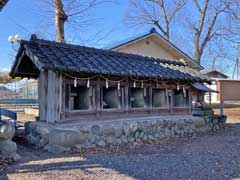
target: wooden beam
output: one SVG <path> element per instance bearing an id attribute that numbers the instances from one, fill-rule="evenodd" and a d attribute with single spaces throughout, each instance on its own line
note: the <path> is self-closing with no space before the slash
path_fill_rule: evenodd
<path id="1" fill-rule="evenodd" d="M 149 87 L 149 110 L 151 111 L 153 107 L 152 104 L 153 106 L 153 92 L 152 87 Z"/>
<path id="2" fill-rule="evenodd" d="M 66 91 L 67 93 L 66 88 L 66 83 L 65 85 L 64 81 L 62 81 L 62 95 L 61 96 L 62 100 L 61 111 L 61 115 L 60 116 L 61 120 L 65 119 L 65 115 L 64 117 L 66 110 L 66 96 L 65 98 L 66 94 Z"/>
<path id="3" fill-rule="evenodd" d="M 101 80 L 98 76 L 97 80 L 96 93 L 96 102 L 97 100 L 96 105 L 96 109 L 98 113 L 96 114 L 100 114 L 101 112 L 101 83 L 100 85 Z"/>
<path id="4" fill-rule="evenodd" d="M 45 86 L 46 98 L 45 106 L 46 114 L 46 122 L 49 123 L 55 123 L 55 122 L 60 120 L 60 112 L 59 102 L 61 95 L 60 96 L 60 91 L 61 87 L 59 87 L 60 83 L 60 76 L 59 72 L 55 72 L 50 70 L 48 70 L 46 74 L 46 88 Z"/>
<path id="5" fill-rule="evenodd" d="M 47 109 L 46 100 L 46 90 L 47 86 L 46 77 L 46 72 L 41 72 L 38 80 L 38 87 L 39 91 L 38 89 L 39 106 L 39 120 L 42 121 L 46 121 L 46 107 Z"/>
<path id="6" fill-rule="evenodd" d="M 61 117 L 60 119 L 61 110 L 62 100 L 61 96 L 62 92 L 62 77 L 60 72 L 55 72 L 55 79 L 54 83 L 55 89 L 54 106 L 54 120 L 56 121 L 60 121 Z"/>
<path id="7" fill-rule="evenodd" d="M 54 105 L 55 89 L 54 85 L 55 83 L 55 74 L 54 72 L 49 70 L 47 74 L 47 85 L 46 102 L 47 107 L 46 110 L 46 122 L 49 123 L 53 123 L 55 122 L 54 117 L 54 112 L 55 110 Z"/>
<path id="8" fill-rule="evenodd" d="M 212 96 L 211 98 L 212 93 L 210 91 L 209 93 L 209 105 L 213 104 L 212 103 Z"/>
<path id="9" fill-rule="evenodd" d="M 220 115 L 224 115 L 224 101 L 221 101 L 220 104 Z"/>
<path id="10" fill-rule="evenodd" d="M 129 106 L 129 86 L 128 85 L 124 87 L 124 93 L 125 91 L 124 95 L 125 93 L 124 98 L 124 109 L 128 114 Z M 126 84 L 130 83 L 128 82 L 130 81 L 126 80 Z"/>
<path id="11" fill-rule="evenodd" d="M 189 113 L 192 113 L 192 91 L 191 90 L 187 91 L 189 92 Z"/>
<path id="12" fill-rule="evenodd" d="M 170 112 L 172 115 L 173 111 L 173 90 L 171 90 L 170 95 L 172 95 L 168 97 L 170 97 Z"/>

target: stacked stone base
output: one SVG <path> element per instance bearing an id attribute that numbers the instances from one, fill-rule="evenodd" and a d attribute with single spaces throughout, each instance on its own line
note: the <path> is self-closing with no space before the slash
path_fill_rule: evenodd
<path id="1" fill-rule="evenodd" d="M 49 124 L 42 122 L 30 122 L 25 124 L 25 128 L 28 141 L 33 144 L 50 152 L 56 152 L 69 151 L 72 149 L 92 148 L 97 146 L 102 147 L 109 145 L 113 145 L 120 146 L 135 142 L 159 140 L 165 138 L 186 136 L 187 135 L 192 135 L 201 132 L 217 131 L 225 127 L 226 116 L 211 116 L 200 117 L 188 116 L 183 116 L 179 117 L 175 116 L 163 117 L 153 117 L 145 119 L 141 119 L 110 121 L 86 123 Z"/>
<path id="2" fill-rule="evenodd" d="M 17 147 L 16 143 L 11 140 L 13 137 L 15 133 L 15 128 L 11 125 L 7 123 L 1 121 L 0 124 L 0 155 L 4 157 L 5 158 L 11 158 L 15 161 L 17 161 L 21 158 L 20 157 L 17 153 Z"/>

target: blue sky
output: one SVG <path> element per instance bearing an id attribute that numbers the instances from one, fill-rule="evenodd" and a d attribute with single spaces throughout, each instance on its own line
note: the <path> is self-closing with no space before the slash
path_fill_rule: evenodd
<path id="1" fill-rule="evenodd" d="M 30 0 L 10 0 L 0 14 L 0 70 L 5 69 L 10 69 L 12 64 L 14 60 L 15 52 L 11 46 L 7 39 L 10 35 L 14 35 L 18 34 L 24 39 L 28 39 L 32 33 L 36 33 L 45 38 L 54 40 L 55 36 L 54 25 L 54 21 L 51 16 L 47 14 L 44 10 L 44 5 L 36 1 Z M 107 4 L 101 5 L 101 8 L 96 8 L 94 12 L 96 16 L 100 15 L 103 20 L 94 26 L 94 25 L 88 28 L 83 28 L 82 32 L 77 32 L 72 30 L 73 28 L 66 26 L 67 33 L 66 34 L 67 39 L 74 43 L 83 43 L 87 45 L 93 46 L 92 44 L 77 38 L 80 36 L 84 37 L 85 39 L 90 38 L 94 36 L 99 32 L 101 32 L 100 37 L 103 37 L 110 32 L 112 33 L 104 39 L 99 42 L 94 46 L 100 47 L 106 46 L 113 41 L 121 40 L 135 33 L 135 29 L 130 29 L 124 25 L 123 20 L 128 4 L 127 0 L 120 0 L 116 3 L 112 4 Z M 14 45 L 17 47 L 17 44 Z"/>
<path id="2" fill-rule="evenodd" d="M 48 0 L 35 1 L 37 0 L 10 0 L 0 14 L 0 70 L 10 69 L 16 53 L 11 46 L 7 39 L 11 35 L 19 34 L 24 39 L 29 39 L 30 35 L 34 33 L 41 37 L 53 40 L 55 39 L 55 35 L 53 14 L 49 14 L 49 10 L 53 12 L 53 9 L 47 7 L 43 2 Z M 66 39 L 72 43 L 98 47 L 105 47 L 113 43 L 147 31 L 152 27 L 148 26 L 145 26 L 141 28 L 133 28 L 128 26 L 123 22 L 128 8 L 128 0 L 116 0 L 116 3 L 110 3 L 104 4 L 94 10 L 94 15 L 101 18 L 101 21 L 92 23 L 92 25 L 86 28 L 79 29 L 67 24 L 66 27 Z M 183 38 L 178 39 L 177 45 L 181 44 L 181 48 L 186 52 L 188 49 L 192 50 L 192 44 L 190 43 L 186 44 L 186 39 L 187 35 L 182 32 L 180 28 L 176 28 L 173 33 L 173 36 L 177 34 L 178 36 Z M 202 64 L 206 66 L 209 61 L 208 57 L 204 57 L 203 62 Z M 102 41 L 97 41 L 99 37 Z M 17 44 L 13 45 L 17 48 Z M 106 37 L 105 34 L 109 34 Z"/>

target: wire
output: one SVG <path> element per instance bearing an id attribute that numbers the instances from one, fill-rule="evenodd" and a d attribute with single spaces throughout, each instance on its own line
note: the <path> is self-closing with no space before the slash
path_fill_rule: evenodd
<path id="1" fill-rule="evenodd" d="M 88 80 L 93 79 L 97 77 L 99 77 L 106 80 L 110 82 L 117 82 L 115 83 L 120 82 L 121 82 L 127 79 L 128 78 L 124 78 L 119 80 L 111 80 L 101 75 L 97 75 L 89 77 L 83 78 L 75 77 L 66 73 L 64 73 L 64 75 L 70 78 L 80 80 Z"/>
<path id="2" fill-rule="evenodd" d="M 127 79 L 128 78 L 124 78 L 119 80 L 111 80 L 107 78 L 105 78 L 105 77 L 101 75 L 99 76 L 107 81 L 112 82 L 118 83 L 116 82 L 121 82 Z"/>
<path id="3" fill-rule="evenodd" d="M 64 75 L 69 77 L 70 78 L 80 80 L 88 80 L 93 79 L 99 76 L 97 75 L 91 77 L 83 78 L 81 78 L 72 76 L 66 73 L 64 73 Z"/>
<path id="4" fill-rule="evenodd" d="M 127 79 L 128 78 L 124 78 L 119 80 L 111 80 L 101 75 L 97 75 L 84 78 L 81 78 L 70 75 L 66 73 L 64 73 L 64 75 L 70 78 L 80 80 L 86 80 L 95 79 L 93 78 L 99 77 L 107 81 L 115 83 L 121 82 Z M 151 79 L 147 79 L 141 80 L 130 77 L 130 79 L 136 82 L 140 82 L 144 83 L 142 82 L 152 81 L 152 80 L 156 82 L 157 84 L 158 85 L 163 86 L 164 88 L 168 87 L 164 84 L 163 85 L 163 81 L 159 81 L 156 79 L 154 80 L 150 78 Z M 179 82 L 174 81 L 174 84 L 178 85 L 179 83 L 179 86 L 185 86 L 186 84 L 181 85 Z"/>
<path id="5" fill-rule="evenodd" d="M 131 78 L 130 79 L 137 82 L 145 82 L 153 80 L 151 78 L 149 79 L 142 80 Z"/>

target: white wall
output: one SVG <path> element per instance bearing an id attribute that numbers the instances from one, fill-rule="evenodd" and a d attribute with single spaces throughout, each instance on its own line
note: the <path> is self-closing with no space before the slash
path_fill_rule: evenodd
<path id="1" fill-rule="evenodd" d="M 218 93 L 211 93 L 211 102 L 214 103 L 218 103 L 219 102 L 217 98 Z M 215 82 L 212 83 L 214 84 L 208 85 L 206 83 L 206 86 L 213 90 L 217 91 L 218 90 L 217 83 Z M 205 95 L 204 99 L 206 103 L 209 103 L 210 98 L 209 97 L 209 93 L 205 93 Z"/>
<path id="2" fill-rule="evenodd" d="M 126 46 L 120 48 L 116 50 L 116 51 L 128 53 L 135 54 L 137 54 L 145 56 L 160 58 L 165 59 L 172 59 L 176 60 L 181 58 L 180 57 L 174 56 L 173 53 L 166 48 L 162 46 L 161 45 L 150 38 L 146 38 L 148 39 L 143 39 L 136 42 L 137 43 L 132 43 Z"/>

